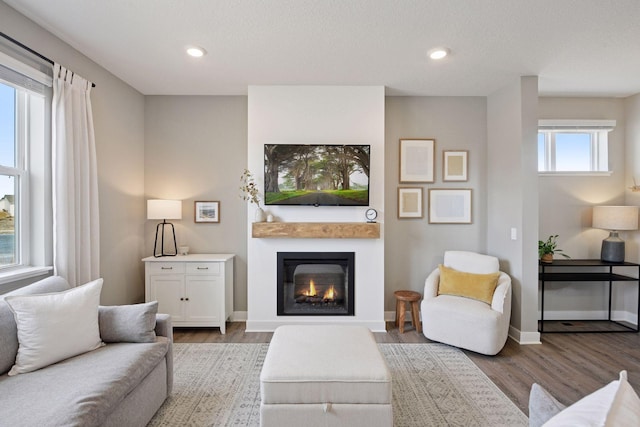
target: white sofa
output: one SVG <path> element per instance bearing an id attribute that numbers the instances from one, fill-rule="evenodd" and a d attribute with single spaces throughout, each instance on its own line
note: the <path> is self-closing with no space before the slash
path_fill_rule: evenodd
<path id="1" fill-rule="evenodd" d="M 439 295 L 440 269 L 436 268 L 425 280 L 424 297 L 421 306 L 423 333 L 428 339 L 488 355 L 495 355 L 504 347 L 508 334 L 511 310 L 511 278 L 505 273 L 499 271 L 499 262 L 496 257 L 465 251 L 447 251 L 444 255 L 444 266 L 463 272 L 478 274 L 500 273 L 491 304 L 465 297 L 450 295 Z"/>

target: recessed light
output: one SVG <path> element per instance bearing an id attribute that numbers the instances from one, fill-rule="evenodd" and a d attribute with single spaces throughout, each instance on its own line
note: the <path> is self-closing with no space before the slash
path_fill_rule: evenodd
<path id="1" fill-rule="evenodd" d="M 205 55 L 207 53 L 205 49 L 200 47 L 188 47 L 186 51 L 188 55 L 192 56 L 193 57 L 201 57 Z"/>
<path id="2" fill-rule="evenodd" d="M 450 49 L 443 47 L 440 47 L 432 49 L 428 52 L 429 57 L 434 60 L 439 60 L 444 58 L 450 53 Z"/>

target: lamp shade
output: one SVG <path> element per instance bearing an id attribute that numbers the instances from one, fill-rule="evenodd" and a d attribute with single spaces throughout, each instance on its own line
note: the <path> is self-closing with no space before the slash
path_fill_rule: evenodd
<path id="1" fill-rule="evenodd" d="M 147 201 L 147 219 L 182 219 L 182 205 L 180 200 L 170 200 L 152 199 Z"/>
<path id="2" fill-rule="evenodd" d="M 638 229 L 638 214 L 639 216 L 638 206 L 594 206 L 593 211 L 592 226 L 596 228 L 619 231 L 626 230 L 634 230 Z"/>

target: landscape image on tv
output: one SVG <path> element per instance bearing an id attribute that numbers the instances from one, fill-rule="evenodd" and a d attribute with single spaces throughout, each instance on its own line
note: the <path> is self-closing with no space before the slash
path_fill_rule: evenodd
<path id="1" fill-rule="evenodd" d="M 370 145 L 310 145 L 264 144 L 265 166 L 264 175 L 265 205 L 304 205 L 327 206 L 369 206 L 369 185 Z"/>

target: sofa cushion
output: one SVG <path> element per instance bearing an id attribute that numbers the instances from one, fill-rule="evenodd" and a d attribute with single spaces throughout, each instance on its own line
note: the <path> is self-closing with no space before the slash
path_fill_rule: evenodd
<path id="1" fill-rule="evenodd" d="M 453 269 L 439 264 L 440 278 L 438 290 L 438 295 L 451 295 L 469 298 L 491 304 L 494 292 L 500 276 L 499 272 L 484 274 L 480 274 L 470 273 Z"/>
<path id="2" fill-rule="evenodd" d="M 3 393 L 0 408 L 0 419 L 4 425 L 24 425 L 25 410 L 28 410 L 29 425 L 54 426 L 100 426 L 126 396 L 164 359 L 169 347 L 169 341 L 163 337 L 158 337 L 155 343 L 123 343 L 109 344 L 94 351 L 77 356 L 24 375 L 12 376 L 0 376 L 0 389 L 12 391 L 8 393 Z"/>
<path id="3" fill-rule="evenodd" d="M 529 399 L 529 427 L 540 427 L 547 421 L 567 407 L 556 400 L 548 391 L 538 384 L 534 383 L 531 389 Z"/>
<path id="4" fill-rule="evenodd" d="M 99 335 L 98 318 L 98 307 L 103 280 L 99 279 L 83 285 L 63 292 L 45 294 L 8 296 L 5 300 L 14 314 L 17 326 L 19 347 L 15 363 L 9 372 L 9 376 L 33 371 L 65 359 L 97 348 L 103 345 Z"/>
<path id="5" fill-rule="evenodd" d="M 154 342 L 156 337 L 155 330 L 158 301 L 147 302 L 149 303 L 115 306 L 99 306 L 99 326 L 101 339 L 106 343 L 115 342 L 124 342 L 145 343 Z"/>
<path id="6" fill-rule="evenodd" d="M 23 295 L 41 293 L 57 292 L 66 290 L 70 288 L 69 284 L 64 278 L 57 276 L 52 276 L 11 292 L 7 294 L 0 296 L 0 375 L 6 372 L 12 367 L 15 362 L 18 346 L 17 329 L 13 312 L 12 313 L 5 301 L 5 297 L 13 295 Z"/>

